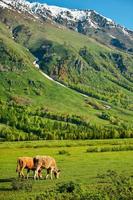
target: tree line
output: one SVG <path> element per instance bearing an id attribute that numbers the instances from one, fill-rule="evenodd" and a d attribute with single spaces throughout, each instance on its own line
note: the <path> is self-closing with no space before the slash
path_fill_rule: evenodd
<path id="1" fill-rule="evenodd" d="M 32 107 L 26 106 L 12 105 L 5 103 L 1 103 L 0 106 L 1 107 L 0 112 L 0 140 L 11 141 L 34 140 L 40 140 L 38 139 L 49 140 L 63 140 L 71 139 L 75 140 L 80 139 L 100 139 L 123 138 L 133 138 L 133 126 L 128 125 L 123 123 L 115 124 L 111 124 L 107 126 L 103 126 L 89 123 L 85 121 L 82 117 L 74 115 L 54 113 L 48 111 L 48 110 L 40 108 L 35 109 Z M 105 120 L 112 120 L 112 118 L 105 113 L 102 113 L 99 117 Z"/>

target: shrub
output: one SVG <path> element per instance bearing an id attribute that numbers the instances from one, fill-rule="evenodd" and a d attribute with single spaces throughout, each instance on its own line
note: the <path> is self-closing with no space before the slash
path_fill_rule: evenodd
<path id="1" fill-rule="evenodd" d="M 114 146 L 115 145 L 111 146 L 106 146 L 94 147 L 90 147 L 85 151 L 88 152 L 106 152 L 121 151 L 132 151 L 133 150 L 133 146 L 131 145 L 120 145 Z"/>
<path id="2" fill-rule="evenodd" d="M 65 150 L 61 150 L 57 153 L 60 155 L 69 155 L 71 154 L 67 151 Z"/>
<path id="3" fill-rule="evenodd" d="M 86 187 L 80 184 L 76 183 L 72 181 L 58 184 L 56 188 L 54 188 L 51 190 L 49 189 L 42 194 L 36 196 L 36 200 L 132 200 L 133 198 L 133 184 L 130 177 L 128 177 L 122 174 L 118 174 L 117 172 L 109 170 L 104 174 L 98 176 L 100 179 L 104 179 L 104 183 L 107 183 L 105 184 L 99 185 L 92 187 Z"/>
<path id="4" fill-rule="evenodd" d="M 68 193 L 71 193 L 76 191 L 80 191 L 81 189 L 80 185 L 72 181 L 69 182 L 58 184 L 57 189 L 58 192 L 61 193 L 66 193 L 64 192 Z"/>
<path id="5" fill-rule="evenodd" d="M 112 200 L 129 200 L 133 199 L 133 185 L 130 177 L 128 177 L 122 174 L 119 174 L 114 171 L 109 170 L 107 173 L 107 177 L 109 178 L 110 184 L 107 188 L 106 186 L 106 190 L 105 190 L 109 199 Z"/>
<path id="6" fill-rule="evenodd" d="M 85 151 L 88 152 L 98 152 L 98 147 L 90 147 Z"/>
<path id="7" fill-rule="evenodd" d="M 101 115 L 99 115 L 99 118 L 106 120 L 110 120 L 111 116 L 110 113 L 104 111 L 104 112 L 101 113 Z"/>
<path id="8" fill-rule="evenodd" d="M 104 196 L 104 192 L 103 194 L 98 190 L 91 191 L 79 184 L 72 181 L 64 183 L 62 183 L 58 184 L 56 189 L 55 187 L 53 190 L 49 190 L 45 191 L 45 193 L 38 195 L 37 195 L 35 200 L 105 200 Z"/>
<path id="9" fill-rule="evenodd" d="M 19 190 L 32 191 L 32 186 L 33 186 L 31 181 L 27 180 L 22 180 L 14 179 L 11 184 L 12 188 L 12 190 L 17 190 L 18 191 Z"/>

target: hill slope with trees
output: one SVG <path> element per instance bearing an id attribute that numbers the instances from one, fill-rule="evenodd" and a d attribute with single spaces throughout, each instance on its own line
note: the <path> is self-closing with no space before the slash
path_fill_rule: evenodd
<path id="1" fill-rule="evenodd" d="M 1 99 L 0 124 L 0 136 L 2 140 L 13 140 L 48 139 L 80 139 L 132 137 L 133 105 L 133 56 L 118 50 L 104 46 L 93 39 L 65 28 L 56 24 L 52 24 L 49 22 L 39 21 L 29 14 L 24 14 L 6 9 L 1 9 L 0 16 L 0 95 Z M 65 85 L 64 87 L 54 82 L 49 80 L 41 74 L 39 70 L 34 67 L 35 59 L 41 70 L 55 80 Z"/>

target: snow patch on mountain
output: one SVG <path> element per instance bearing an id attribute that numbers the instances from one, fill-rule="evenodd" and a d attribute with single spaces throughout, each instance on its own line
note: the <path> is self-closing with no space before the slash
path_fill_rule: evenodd
<path id="1" fill-rule="evenodd" d="M 128 35 L 129 37 L 129 34 L 126 29 L 127 28 L 122 27 L 122 32 L 123 30 L 124 35 Z"/>
<path id="2" fill-rule="evenodd" d="M 12 1 L 8 0 L 10 1 L 7 0 L 6 2 L 2 1 L 0 1 L 0 7 L 4 8 L 8 8 L 9 7 L 8 4 Z"/>
<path id="3" fill-rule="evenodd" d="M 0 6 L 4 8 L 7 7 L 9 6 L 5 4 L 6 3 L 0 2 Z"/>
<path id="4" fill-rule="evenodd" d="M 117 38 L 112 35 L 113 34 L 108 34 L 111 38 L 115 39 Z"/>

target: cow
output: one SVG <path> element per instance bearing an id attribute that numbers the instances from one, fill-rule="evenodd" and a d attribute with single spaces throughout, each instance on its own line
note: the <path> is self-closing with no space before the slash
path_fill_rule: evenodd
<path id="1" fill-rule="evenodd" d="M 16 173 L 17 171 L 19 176 L 20 177 L 25 178 L 25 176 L 23 172 L 24 169 L 27 169 L 27 178 L 28 180 L 30 170 L 35 171 L 35 169 L 34 162 L 32 157 L 19 157 L 17 161 Z M 38 177 L 41 178 L 42 176 L 41 171 L 41 167 L 38 171 Z"/>
<path id="2" fill-rule="evenodd" d="M 47 171 L 46 178 L 45 176 L 46 180 L 49 176 L 50 174 L 50 178 L 53 179 L 53 173 L 56 179 L 57 178 L 58 180 L 60 172 L 60 171 L 57 167 L 55 159 L 49 156 L 37 156 L 35 157 L 34 158 L 34 165 L 36 169 L 35 171 L 34 178 L 34 179 L 38 178 L 38 173 L 40 169 L 46 169 Z"/>

